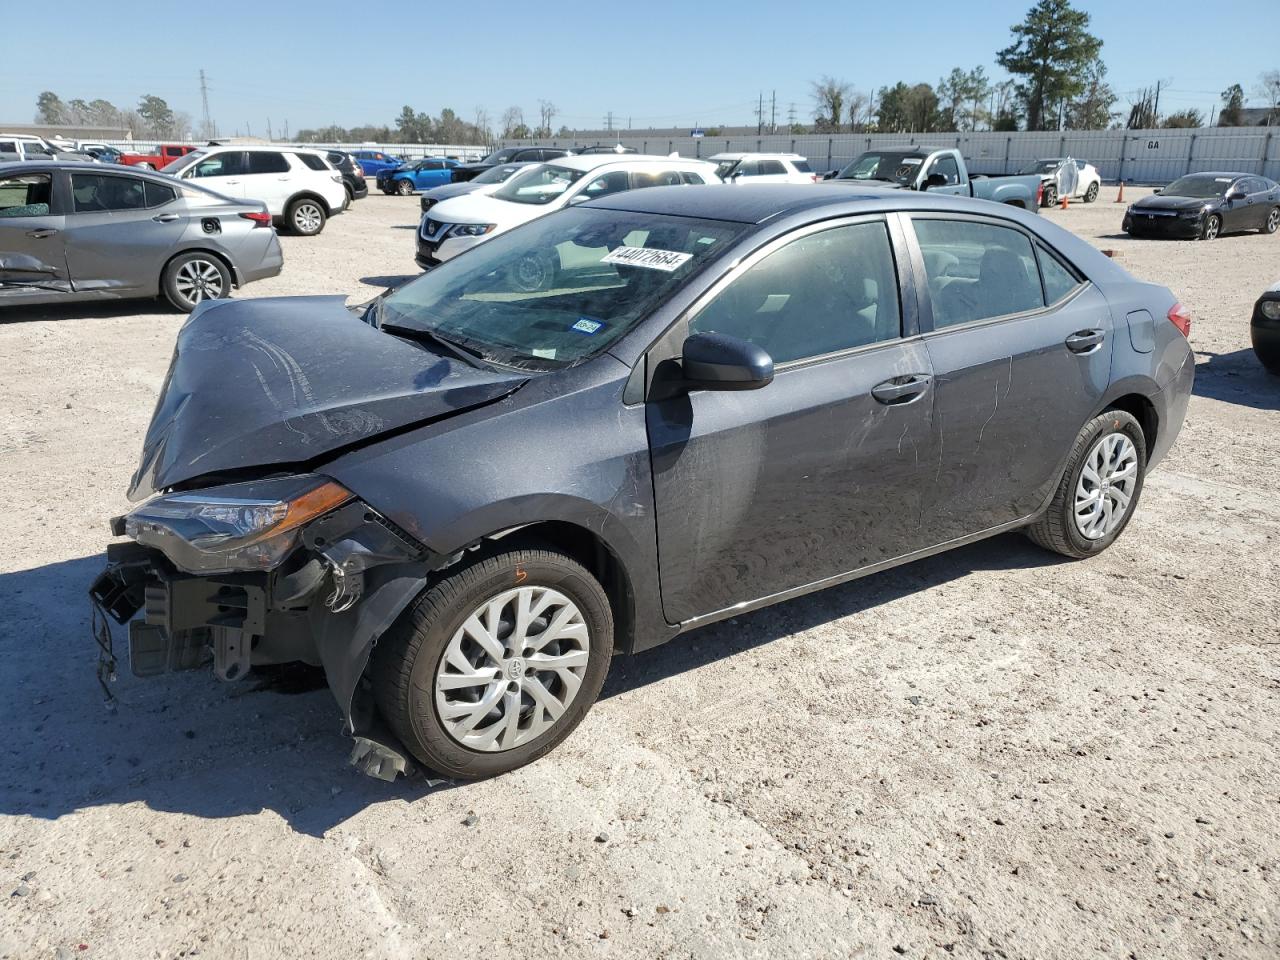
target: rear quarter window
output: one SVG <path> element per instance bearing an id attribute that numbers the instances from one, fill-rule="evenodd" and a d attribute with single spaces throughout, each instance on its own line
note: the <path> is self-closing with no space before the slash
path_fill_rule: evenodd
<path id="1" fill-rule="evenodd" d="M 312 170 L 321 171 L 327 169 L 324 159 L 316 155 L 303 153 L 293 154 L 298 159 L 307 167 Z"/>

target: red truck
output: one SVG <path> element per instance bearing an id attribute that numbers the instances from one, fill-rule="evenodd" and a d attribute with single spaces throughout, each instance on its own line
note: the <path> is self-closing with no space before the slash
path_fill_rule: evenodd
<path id="1" fill-rule="evenodd" d="M 145 169 L 152 169 L 159 170 L 171 162 L 198 148 L 194 146 L 165 144 L 160 146 L 154 153 L 144 154 L 123 153 L 118 162 L 127 165 L 135 165 Z"/>

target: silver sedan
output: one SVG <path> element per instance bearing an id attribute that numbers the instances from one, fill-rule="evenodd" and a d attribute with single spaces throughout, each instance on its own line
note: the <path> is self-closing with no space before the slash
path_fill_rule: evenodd
<path id="1" fill-rule="evenodd" d="M 268 211 L 260 201 L 233 199 L 157 173 L 96 165 L 24 162 L 0 164 L 0 307 L 76 301 L 156 297 L 161 294 L 176 308 L 186 313 L 203 300 L 227 297 L 234 287 L 279 274 L 283 264 L 282 251 Z"/>

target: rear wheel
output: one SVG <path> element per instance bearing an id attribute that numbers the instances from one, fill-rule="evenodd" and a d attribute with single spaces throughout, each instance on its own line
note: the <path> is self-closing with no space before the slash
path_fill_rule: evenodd
<path id="1" fill-rule="evenodd" d="M 396 191 L 399 195 L 404 196 L 410 195 L 414 192 L 414 188 L 413 184 L 410 180 L 402 178 L 396 182 Z"/>
<path id="2" fill-rule="evenodd" d="M 1053 207 L 1057 201 L 1057 191 L 1055 186 L 1047 185 L 1043 188 L 1042 199 L 1042 206 L 1047 207 Z"/>
<path id="3" fill-rule="evenodd" d="M 326 221 L 326 213 L 319 201 L 306 197 L 292 201 L 285 215 L 291 229 L 296 233 L 303 236 L 313 236 L 321 233 Z"/>
<path id="4" fill-rule="evenodd" d="M 1091 203 L 1097 200 L 1099 192 L 1099 184 L 1096 181 L 1089 186 L 1083 197 L 1085 203 Z"/>
<path id="5" fill-rule="evenodd" d="M 427 767 L 451 777 L 476 778 L 507 772 L 541 757 L 569 735 L 596 699 L 608 669 L 613 647 L 613 620 L 607 597 L 597 580 L 572 558 L 544 549 L 510 551 L 472 565 L 428 588 L 374 649 L 370 670 L 377 706 L 398 737 Z"/>
<path id="6" fill-rule="evenodd" d="M 352 187 L 348 184 L 344 184 L 344 189 L 346 196 L 346 205 L 349 207 L 355 200 L 355 196 Z"/>
<path id="7" fill-rule="evenodd" d="M 229 295 L 231 287 L 231 275 L 225 264 L 215 256 L 200 252 L 195 252 L 180 255 L 169 262 L 162 277 L 162 287 L 166 297 L 173 306 L 183 312 L 190 312 L 202 301 L 223 298 Z"/>
<path id="8" fill-rule="evenodd" d="M 1139 423 L 1130 413 L 1109 409 L 1086 424 L 1079 434 L 1053 499 L 1045 513 L 1025 530 L 1030 539 L 1046 549 L 1074 558 L 1084 558 L 1102 552 L 1118 538 L 1131 518 L 1142 490 L 1147 456 L 1145 438 Z"/>
<path id="9" fill-rule="evenodd" d="M 1216 239 L 1221 233 L 1222 220 L 1219 214 L 1211 214 L 1206 217 L 1202 226 L 1201 235 L 1201 239 L 1207 241 Z"/>
<path id="10" fill-rule="evenodd" d="M 1280 207 L 1273 207 L 1269 212 L 1262 228 L 1262 232 L 1268 234 L 1275 234 L 1280 227 Z"/>

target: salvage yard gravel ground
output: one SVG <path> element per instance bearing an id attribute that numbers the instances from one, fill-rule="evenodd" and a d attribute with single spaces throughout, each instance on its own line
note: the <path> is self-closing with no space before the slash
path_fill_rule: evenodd
<path id="1" fill-rule="evenodd" d="M 1280 275 L 1280 238 L 1247 234 L 1206 243 L 1129 240 L 1111 187 L 1094 203 L 1045 213 L 1116 256 L 1136 276 L 1170 286 L 1193 313 L 1198 375 L 1186 425 L 1170 456 L 1150 477 L 1133 523 L 1112 549 L 1088 562 L 1063 561 L 1010 534 L 707 628 L 635 658 L 617 658 L 599 705 L 556 753 L 512 774 L 473 784 L 374 781 L 351 769 L 330 694 L 290 672 L 223 686 L 205 672 L 137 682 L 122 667 L 116 712 L 105 710 L 96 680 L 85 588 L 101 566 L 107 518 L 118 513 L 182 318 L 153 303 L 44 308 L 35 315 L 0 314 L 0 465 L 5 547 L 0 564 L 0 958 L 539 957 L 1274 957 L 1280 954 L 1280 596 L 1280 379 L 1265 375 L 1247 347 L 1251 302 Z M 284 236 L 285 271 L 243 295 L 340 293 L 362 301 L 415 270 L 416 199 L 375 195 L 358 203 L 313 240 Z"/>

